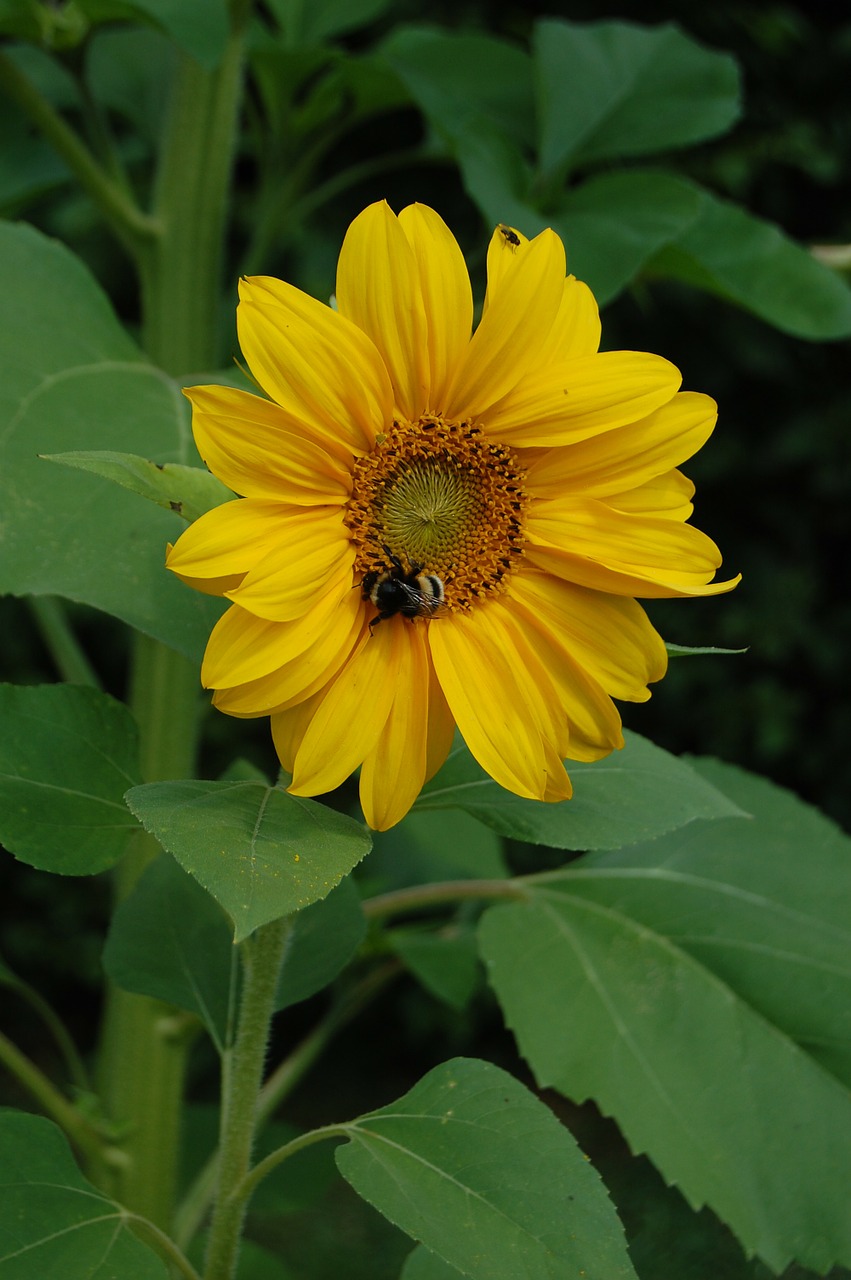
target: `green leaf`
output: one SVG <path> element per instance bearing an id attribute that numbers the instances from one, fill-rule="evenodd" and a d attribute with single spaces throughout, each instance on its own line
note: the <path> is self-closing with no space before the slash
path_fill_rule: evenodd
<path id="1" fill-rule="evenodd" d="M 531 60 L 526 52 L 515 45 L 488 35 L 450 34 L 437 28 L 411 25 L 397 28 L 376 50 L 377 55 L 397 74 L 420 109 L 434 127 L 447 138 L 456 140 L 484 126 L 511 140 L 530 145 L 534 134 L 534 108 Z"/>
<path id="2" fill-rule="evenodd" d="M 737 992 L 678 943 L 678 934 L 689 932 L 698 885 L 674 907 L 667 881 L 679 880 L 672 847 L 694 833 L 666 839 L 668 856 L 642 878 L 648 903 L 659 893 L 672 937 L 631 917 L 629 877 L 616 869 L 585 872 L 586 862 L 528 883 L 529 901 L 488 909 L 480 924 L 480 948 L 507 1019 L 541 1087 L 554 1086 L 577 1102 L 590 1098 L 617 1121 L 635 1153 L 646 1152 L 669 1183 L 677 1184 L 694 1208 L 706 1203 L 733 1229 L 747 1251 L 756 1253 L 778 1272 L 793 1258 L 820 1272 L 851 1261 L 851 1221 L 847 1213 L 848 1175 L 851 1171 L 851 1099 L 847 1090 Z M 723 880 L 706 895 L 722 903 L 714 927 L 720 951 L 725 950 L 726 886 Z M 715 830 L 732 824 L 720 823 L 704 829 L 708 842 Z"/>
<path id="3" fill-rule="evenodd" d="M 229 26 L 227 0 L 159 0 L 76 0 L 76 4 L 93 23 L 127 20 L 145 21 L 166 33 L 177 45 L 205 67 L 212 71 L 220 62 L 228 38 Z"/>
<path id="4" fill-rule="evenodd" d="M 144 826 L 223 907 L 234 923 L 234 941 L 241 941 L 259 926 L 299 910 L 327 896 L 370 849 L 370 837 L 364 827 L 320 804 L 256 782 L 239 783 L 189 781 L 156 783 L 132 788 L 125 799 Z"/>
<path id="5" fill-rule="evenodd" d="M 27 686 L 0 685 L 0 832 L 0 839 L 16 857 L 39 869 L 67 875 L 91 875 L 112 866 L 125 851 L 128 835 L 138 827 L 123 801 L 124 792 L 138 781 L 136 725 L 125 707 L 108 696 L 90 688 L 65 685 Z"/>
<path id="6" fill-rule="evenodd" d="M 414 929 L 396 929 L 387 934 L 387 941 L 406 966 L 432 995 L 454 1008 L 463 1010 L 473 996 L 480 979 L 480 969 L 474 937 L 469 930 L 436 934 Z"/>
<path id="7" fill-rule="evenodd" d="M 359 896 L 351 879 L 347 877 L 327 897 L 300 911 L 296 917 L 290 934 L 278 984 L 275 1007 L 280 1010 L 308 998 L 332 982 L 356 952 L 366 935 L 366 924 Z"/>
<path id="8" fill-rule="evenodd" d="M 445 765 L 423 790 L 416 804 L 417 811 L 460 808 L 500 834 L 531 843 L 572 850 L 614 848 L 684 826 L 697 818 L 710 819 L 741 815 L 741 810 L 685 763 L 632 732 L 625 734 L 626 748 L 592 764 L 568 761 L 568 769 L 575 788 L 572 800 L 551 804 L 520 798 L 496 785 L 461 744 L 452 750 Z"/>
<path id="9" fill-rule="evenodd" d="M 564 239 L 569 270 L 589 285 L 601 306 L 618 295 L 659 251 L 686 232 L 700 214 L 701 202 L 695 187 L 683 179 L 662 171 L 632 169 L 593 177 L 567 193 L 552 220 L 552 226 Z"/>
<path id="10" fill-rule="evenodd" d="M 711 292 L 750 311 L 768 323 L 795 336 L 815 340 L 847 337 L 851 332 L 851 290 L 843 280 L 775 226 L 696 187 L 701 199 L 699 215 L 648 266 L 654 273 L 676 278 Z"/>
<path id="11" fill-rule="evenodd" d="M 361 1117 L 347 1128 L 350 1144 L 335 1151 L 338 1168 L 359 1194 L 386 1217 L 463 1274 L 481 1280 L 558 1280 L 567 1275 L 585 1275 L 588 1280 L 614 1280 L 636 1276 L 628 1260 L 622 1229 L 601 1180 L 564 1127 L 541 1101 L 505 1072 L 485 1062 L 457 1058 L 434 1069 L 397 1102 Z"/>
<path id="12" fill-rule="evenodd" d="M 233 977 L 234 952 L 232 933 L 224 913 L 211 896 L 168 855 L 158 858 L 144 873 L 129 896 L 116 908 L 102 956 L 106 975 L 122 989 L 150 996 L 194 1013 L 201 1019 L 220 1053 L 226 1045 L 229 1006 Z"/>
<path id="13" fill-rule="evenodd" d="M 704 824 L 614 853 L 588 855 L 575 865 L 570 892 L 619 909 L 677 945 L 709 969 L 739 996 L 851 1087 L 851 839 L 822 814 L 766 780 L 715 761 L 691 761 L 698 772 L 749 812 L 750 818 Z"/>
<path id="14" fill-rule="evenodd" d="M 164 569 L 165 546 L 184 528 L 181 519 L 93 477 L 46 464 L 37 455 L 80 449 L 118 449 L 185 464 L 198 461 L 189 429 L 187 404 L 176 383 L 144 360 L 110 309 L 108 301 L 80 262 L 58 243 L 25 226 L 0 225 L 0 349 L 3 353 L 3 374 L 0 380 L 0 504 L 8 516 L 0 527 L 0 594 L 57 594 L 101 609 L 196 659 L 222 606 L 221 602 L 188 589 Z"/>
<path id="15" fill-rule="evenodd" d="M 315 45 L 369 24 L 391 7 L 392 0 L 311 0 L 311 4 L 305 4 L 300 0 L 267 0 L 268 7 L 278 21 L 289 46 Z"/>
<path id="16" fill-rule="evenodd" d="M 191 522 L 209 510 L 234 498 L 235 494 L 213 475 L 202 468 L 173 463 L 161 464 L 134 455 L 109 451 L 75 451 L 43 456 L 44 460 L 56 462 L 65 466 L 99 475 L 180 516 L 184 521 Z"/>
<path id="17" fill-rule="evenodd" d="M 149 28 L 125 28 L 109 27 L 97 30 L 86 44 L 86 83 L 100 107 L 116 112 L 132 123 L 135 135 L 143 139 L 152 149 L 159 144 L 168 105 L 168 95 L 163 88 L 171 83 L 178 57 L 177 50 L 160 31 Z"/>
<path id="18" fill-rule="evenodd" d="M 407 1258 L 400 1276 L 400 1280 L 456 1280 L 461 1273 L 438 1257 L 420 1245 L 416 1247 Z"/>
<path id="19" fill-rule="evenodd" d="M 374 848 L 368 867 L 368 873 L 380 886 L 381 890 L 441 880 L 476 878 L 505 878 L 508 874 L 500 838 L 475 818 L 455 808 L 429 810 L 426 806 L 416 807 L 395 828 L 374 835 Z"/>
<path id="20" fill-rule="evenodd" d="M 65 1138 L 55 1125 L 40 1117 L 10 1110 L 0 1112 L 0 1274 L 6 1280 L 46 1280 L 50 1277 L 73 1280 L 166 1280 L 167 1273 L 162 1261 L 133 1234 L 125 1209 L 92 1186 L 79 1172 Z"/>
<path id="21" fill-rule="evenodd" d="M 654 153 L 683 147 L 727 131 L 740 115 L 740 86 L 737 65 L 730 56 L 704 48 L 671 23 L 651 28 L 621 21 L 580 24 L 550 19 L 536 22 L 533 40 L 541 133 L 540 162 L 546 175 L 572 165 Z"/>

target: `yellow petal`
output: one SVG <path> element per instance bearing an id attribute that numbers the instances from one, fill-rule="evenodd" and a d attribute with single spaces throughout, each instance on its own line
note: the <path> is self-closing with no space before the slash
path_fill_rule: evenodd
<path id="1" fill-rule="evenodd" d="M 344 503 L 351 493 L 352 452 L 339 440 L 315 434 L 314 427 L 293 417 L 279 406 L 247 392 L 220 386 L 200 386 L 184 391 L 193 406 L 193 433 L 201 456 L 210 470 L 240 495 L 297 504 Z"/>
<path id="2" fill-rule="evenodd" d="M 324 694 L 324 687 L 311 697 L 290 708 L 273 714 L 270 721 L 274 746 L 280 762 L 287 772 L 292 773 L 296 754 L 309 724 Z"/>
<path id="3" fill-rule="evenodd" d="M 350 536 L 343 523 L 340 508 L 295 509 L 299 515 L 281 522 L 274 543 L 254 566 L 230 598 L 242 607 L 258 616 L 278 621 L 287 621 L 301 616 L 320 594 L 332 593 L 338 600 L 345 591 L 352 588 L 352 569 L 354 562 L 354 550 Z"/>
<path id="4" fill-rule="evenodd" d="M 167 554 L 166 566 L 182 578 L 215 579 L 233 575 L 240 577 L 265 556 L 280 536 L 281 526 L 291 510 L 279 503 L 260 500 L 241 499 L 223 504 L 207 512 L 186 529 Z"/>
<path id="5" fill-rule="evenodd" d="M 591 497 L 605 497 L 643 484 L 674 468 L 701 448 L 711 434 L 717 415 L 717 406 L 709 396 L 682 392 L 653 414 L 618 429 L 603 432 L 585 440 L 537 454 L 527 466 L 527 489 L 536 496 L 558 498 L 572 492 Z"/>
<path id="6" fill-rule="evenodd" d="M 515 596 L 509 607 L 513 624 L 523 635 L 539 666 L 545 670 L 569 726 L 569 742 L 560 752 L 572 759 L 586 761 L 599 759 L 624 745 L 620 717 L 610 698 L 596 680 L 584 669 L 571 652 L 563 633 L 550 626 L 534 608 L 528 608 Z"/>
<path id="7" fill-rule="evenodd" d="M 291 792 L 297 795 L 313 795 L 326 792 L 341 784 L 366 757 L 375 745 L 388 717 L 396 692 L 406 646 L 410 645 L 409 623 L 397 619 L 377 626 L 330 684 L 315 713 L 301 743 L 294 762 Z"/>
<path id="8" fill-rule="evenodd" d="M 427 752 L 425 782 L 429 781 L 439 770 L 445 762 L 453 745 L 456 727 L 455 722 L 436 674 L 429 649 L 429 670 Z"/>
<path id="9" fill-rule="evenodd" d="M 240 302 L 236 316 L 240 344 L 252 372 L 267 393 L 296 420 L 305 422 L 314 435 L 345 447 L 357 455 L 370 450 L 377 432 L 392 419 L 393 401 L 390 383 L 382 359 L 370 339 L 344 316 L 289 285 L 271 277 L 253 277 L 240 282 Z"/>
<path id="10" fill-rule="evenodd" d="M 655 517 L 637 516 L 619 511 L 598 500 L 547 501 L 532 504 L 525 523 L 528 542 L 523 550 L 533 565 L 592 589 L 647 597 L 714 594 L 732 589 L 740 578 L 724 583 L 708 583 L 722 559 L 713 541 L 694 527 Z"/>
<path id="11" fill-rule="evenodd" d="M 483 310 L 483 314 L 488 310 L 491 300 L 495 297 L 508 275 L 518 264 L 518 254 L 520 258 L 530 242 L 522 232 L 505 224 L 498 224 L 494 231 L 488 246 L 486 263 L 487 269 L 487 287 Z"/>
<path id="12" fill-rule="evenodd" d="M 490 406 L 507 395 L 532 365 L 556 318 L 564 291 L 565 265 L 563 244 L 552 231 L 544 231 L 526 246 L 516 268 L 508 273 L 474 334 L 447 392 L 446 416 L 458 420 L 471 416 L 481 417 Z"/>
<path id="13" fill-rule="evenodd" d="M 523 605 L 527 613 L 539 617 L 543 626 L 560 638 L 574 659 L 609 695 L 628 701 L 645 701 L 650 696 L 647 684 L 660 680 L 667 670 L 667 651 L 663 642 L 640 605 L 633 599 L 590 590 L 541 573 L 519 571 L 511 576 L 508 597 Z"/>
<path id="14" fill-rule="evenodd" d="M 693 512 L 692 498 L 695 491 L 694 483 L 679 471 L 675 469 L 622 493 L 610 494 L 606 499 L 606 504 L 624 512 L 658 516 L 662 518 L 687 521 Z"/>
<path id="15" fill-rule="evenodd" d="M 387 830 L 402 819 L 415 801 L 425 780 L 427 761 L 427 730 L 429 714 L 428 696 L 430 659 L 426 639 L 426 626 L 417 624 L 406 627 L 406 643 L 401 647 L 399 668 L 396 673 L 393 702 L 376 744 L 365 756 L 360 774 L 360 800 L 367 823 L 374 830 Z"/>
<path id="16" fill-rule="evenodd" d="M 535 369 L 498 403 L 480 417 L 488 431 L 510 445 L 544 447 L 572 443 L 644 418 L 673 398 L 681 382 L 680 372 L 667 360 L 649 353 L 627 352 L 603 352 Z"/>
<path id="17" fill-rule="evenodd" d="M 392 384 L 395 403 L 401 416 L 415 420 L 424 412 L 429 396 L 429 380 L 427 323 L 416 256 L 403 229 L 384 200 L 371 205 L 353 220 L 345 236 L 338 263 L 336 297 L 340 314 L 350 320 L 372 340 L 382 357 Z"/>
<path id="18" fill-rule="evenodd" d="M 309 646 L 267 674 L 232 687 L 218 688 L 213 697 L 213 704 L 224 713 L 238 717 L 253 717 L 281 711 L 310 697 L 329 682 L 350 656 L 363 633 L 366 617 L 365 607 L 358 593 L 349 591 L 320 627 L 313 632 L 313 639 Z"/>
<path id="19" fill-rule="evenodd" d="M 231 688 L 268 675 L 307 650 L 324 633 L 335 610 L 343 608 L 350 599 L 356 599 L 358 607 L 362 604 L 358 591 L 346 591 L 340 599 L 328 594 L 318 597 L 313 607 L 295 621 L 279 622 L 259 618 L 236 605 L 232 606 L 217 623 L 210 636 L 204 658 L 201 675 L 203 687 L 217 689 Z"/>
<path id="20" fill-rule="evenodd" d="M 516 651 L 501 627 L 488 619 L 492 606 L 480 608 L 474 616 L 454 615 L 430 625 L 428 635 L 435 670 L 455 720 L 471 753 L 496 782 L 515 793 L 530 798 L 543 798 L 548 787 L 550 774 L 539 720 L 541 696 L 515 656 Z"/>
<path id="21" fill-rule="evenodd" d="M 430 389 L 426 408 L 437 412 L 445 401 L 448 385 L 469 344 L 473 318 L 473 301 L 469 277 L 464 259 L 456 240 L 437 213 L 421 203 L 404 208 L 399 215 L 399 222 L 414 252 L 427 324 Z"/>

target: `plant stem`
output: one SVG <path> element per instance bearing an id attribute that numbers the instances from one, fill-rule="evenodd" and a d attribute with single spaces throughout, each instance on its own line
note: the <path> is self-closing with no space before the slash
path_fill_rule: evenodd
<path id="1" fill-rule="evenodd" d="M 183 1085 L 187 1053 L 192 1038 L 183 1019 L 165 1003 L 112 987 L 108 987 L 98 1064 L 98 1077 L 104 1109 L 125 1136 L 122 1145 L 127 1160 L 109 1189 L 122 1203 L 163 1229 L 170 1229 L 175 1192 Z M 139 722 L 142 776 L 149 781 L 193 776 L 197 727 L 198 675 L 190 661 L 147 637 L 136 638 L 131 706 Z M 148 864 L 162 853 L 154 838 L 141 831 L 132 838 L 131 845 L 114 874 L 116 901 L 125 899 Z"/>
<path id="2" fill-rule="evenodd" d="M 125 190 L 111 179 L 81 140 L 36 87 L 7 55 L 0 53 L 0 87 L 25 113 L 64 161 L 80 185 L 84 189 L 119 240 L 134 258 L 138 257 L 143 245 L 157 235 L 157 223 L 134 205 Z"/>
<path id="3" fill-rule="evenodd" d="M 244 59 L 242 31 L 248 12 L 234 7 L 232 32 L 220 65 L 210 72 L 185 55 L 177 68 L 156 182 L 154 221 L 162 233 L 144 243 L 138 256 L 142 289 L 144 346 L 152 360 L 172 375 L 215 366 L 221 264 Z M 114 1121 L 126 1129 L 127 1166 L 111 1190 L 127 1207 L 167 1232 L 171 1228 L 178 1156 L 183 1087 L 190 1036 L 182 1019 L 161 1002 L 109 987 L 97 1069 L 104 1105 Z M 148 781 L 194 776 L 197 732 L 198 677 L 196 665 L 146 637 L 137 638 L 130 700 L 140 727 L 142 776 Z M 162 852 L 155 840 L 140 833 L 115 873 L 116 899 L 126 897 L 147 865 Z"/>
<path id="4" fill-rule="evenodd" d="M 29 606 L 45 644 L 63 680 L 100 689 L 100 682 L 68 623 L 64 605 L 54 596 L 36 596 L 29 599 Z"/>
<path id="5" fill-rule="evenodd" d="M 106 1145 L 89 1121 L 13 1043 L 0 1033 L 0 1061 L 37 1102 L 42 1110 L 55 1121 L 75 1145 L 91 1166 L 99 1166 L 105 1161 Z"/>
<path id="6" fill-rule="evenodd" d="M 248 1173 L 257 1122 L 258 1101 L 279 972 L 290 924 L 286 918 L 264 926 L 242 944 L 244 979 L 237 1035 L 233 1047 L 226 1050 L 222 1062 L 222 1099 L 217 1194 L 208 1243 L 204 1280 L 234 1280 L 246 1201 L 233 1193 Z"/>
<path id="7" fill-rule="evenodd" d="M 461 880 L 419 885 L 386 893 L 367 900 L 362 904 L 366 919 L 382 918 L 388 915 L 473 899 L 522 899 L 528 895 L 523 880 L 518 878 L 501 880 Z"/>
<path id="8" fill-rule="evenodd" d="M 200 1280 L 199 1274 L 175 1243 L 153 1223 L 137 1214 L 125 1213 L 125 1219 L 139 1235 L 147 1239 L 156 1251 L 171 1268 L 175 1268 L 185 1280 Z"/>

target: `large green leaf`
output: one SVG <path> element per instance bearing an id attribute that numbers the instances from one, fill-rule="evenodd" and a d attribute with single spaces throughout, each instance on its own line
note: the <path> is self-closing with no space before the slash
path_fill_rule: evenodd
<path id="1" fill-rule="evenodd" d="M 67 1142 L 57 1127 L 41 1117 L 5 1110 L 0 1113 L 0 1275 L 5 1280 L 123 1280 L 166 1280 L 166 1266 L 133 1233 L 126 1210 L 92 1186 L 77 1169 Z"/>
<path id="2" fill-rule="evenodd" d="M 261 925 L 300 910 L 325 897 L 370 850 L 370 836 L 364 827 L 323 805 L 256 782 L 241 783 L 188 781 L 149 784 L 129 790 L 125 800 L 144 826 L 221 905 L 233 921 L 235 941 L 241 941 Z"/>
<path id="3" fill-rule="evenodd" d="M 534 132 L 534 109 L 531 60 L 526 52 L 509 42 L 484 34 L 455 34 L 424 26 L 399 27 L 379 46 L 377 53 L 399 77 L 429 122 L 448 139 L 461 139 L 471 131 L 486 126 L 514 141 L 531 144 Z"/>
<path id="4" fill-rule="evenodd" d="M 309 4 L 304 4 L 302 0 L 267 0 L 267 6 L 279 23 L 288 47 L 319 44 L 351 30 L 355 30 L 372 22 L 391 6 L 393 0 L 314 0 Z"/>
<path id="5" fill-rule="evenodd" d="M 346 1127 L 351 1142 L 334 1153 L 341 1172 L 358 1193 L 389 1219 L 459 1271 L 477 1280 L 561 1280 L 566 1275 L 585 1275 L 588 1280 L 616 1280 L 636 1276 L 628 1260 L 622 1228 L 601 1181 L 569 1133 L 544 1104 L 506 1072 L 485 1062 L 457 1058 L 434 1069 L 397 1102 L 364 1116 Z"/>
<path id="6" fill-rule="evenodd" d="M 419 1244 L 407 1258 L 400 1276 L 400 1280 L 456 1280 L 461 1273 L 425 1248 Z"/>
<path id="7" fill-rule="evenodd" d="M 545 174 L 566 166 L 675 149 L 727 131 L 740 114 L 739 74 L 733 58 L 703 47 L 670 23 L 652 28 L 621 21 L 580 24 L 544 19 L 536 24 L 533 40 L 540 123 L 540 162 Z"/>
<path id="8" fill-rule="evenodd" d="M 617 852 L 588 855 L 570 871 L 569 891 L 626 913 L 693 956 L 772 1023 L 805 1048 L 851 1087 L 851 840 L 819 812 L 768 781 L 715 761 L 692 762 L 700 773 L 749 812 L 750 819 L 695 824 L 682 831 Z"/>
<path id="9" fill-rule="evenodd" d="M 38 454 L 97 449 L 129 451 L 164 462 L 197 462 L 189 428 L 188 406 L 176 383 L 144 360 L 110 309 L 109 303 L 80 262 L 58 243 L 25 226 L 0 224 L 0 348 L 3 366 L 0 381 L 0 503 L 5 514 L 0 531 L 0 592 L 15 594 L 56 594 L 100 608 L 192 657 L 197 657 L 222 606 L 219 601 L 187 589 L 163 568 L 165 548 L 184 527 L 178 518 L 95 477 L 75 473 L 40 460 Z"/>
<path id="10" fill-rule="evenodd" d="M 129 896 L 119 905 L 113 917 L 102 957 L 106 975 L 125 990 L 154 997 L 196 1014 L 203 1022 L 220 1052 L 225 1047 L 235 958 L 231 929 L 222 910 L 209 894 L 168 855 L 158 858 L 144 873 Z"/>
<path id="11" fill-rule="evenodd" d="M 701 207 L 699 194 L 693 185 L 673 174 L 654 170 L 632 169 L 593 177 L 567 193 L 552 219 L 552 225 L 564 239 L 569 270 L 587 283 L 601 305 L 618 295 L 658 252 L 685 232 L 699 215 Z"/>
<path id="12" fill-rule="evenodd" d="M 761 983 L 777 942 L 783 916 L 789 933 L 799 924 L 792 911 L 772 902 L 771 847 L 760 852 L 760 817 L 696 827 L 658 840 L 659 856 L 635 868 L 631 853 L 588 860 L 528 882 L 528 901 L 489 909 L 480 924 L 481 951 L 509 1023 L 541 1086 L 554 1086 L 578 1102 L 589 1097 L 617 1120 L 634 1151 L 648 1153 L 667 1181 L 677 1184 L 694 1207 L 707 1203 L 736 1233 L 745 1247 L 779 1271 L 793 1258 L 818 1271 L 851 1262 L 851 1221 L 847 1213 L 847 1189 L 851 1175 L 851 1097 L 843 1086 L 741 992 Z M 797 974 L 790 991 L 793 1002 L 808 980 L 815 993 L 825 972 L 824 951 L 806 938 L 812 927 L 804 910 L 805 940 L 799 952 L 790 941 L 774 985 L 778 998 L 783 977 L 813 958 L 815 971 L 809 979 Z M 730 871 L 743 856 L 762 865 L 763 877 L 744 869 Z M 766 957 L 753 959 L 745 951 L 761 949 L 763 920 L 768 920 Z M 751 975 L 741 982 L 731 974 L 738 960 Z M 692 872 L 689 852 L 692 834 L 699 838 Z M 739 827 L 739 845 L 729 843 L 729 828 Z M 639 896 L 638 921 L 631 913 Z M 847 951 L 840 965 L 847 976 Z"/>
<path id="13" fill-rule="evenodd" d="M 746 309 L 785 332 L 808 339 L 832 339 L 851 335 L 851 290 L 845 282 L 774 225 L 695 187 L 701 200 L 698 216 L 649 265 L 649 271 L 674 277 L 711 292 Z"/>
<path id="14" fill-rule="evenodd" d="M 573 850 L 615 848 L 675 829 L 698 818 L 711 819 L 741 814 L 740 808 L 695 772 L 688 764 L 633 733 L 627 733 L 625 748 L 594 764 L 567 762 L 575 790 L 572 800 L 551 804 L 520 798 L 498 786 L 475 761 L 463 744 L 456 745 L 440 772 L 423 789 L 414 810 L 461 809 L 503 835 L 528 842 Z"/>
<path id="15" fill-rule="evenodd" d="M 59 684 L 42 686 L 0 686 L 0 839 L 18 858 L 40 869 L 68 875 L 95 874 L 114 864 L 125 850 L 128 835 L 138 827 L 123 801 L 124 792 L 138 781 L 136 725 L 125 707 L 106 695 L 90 688 Z"/>

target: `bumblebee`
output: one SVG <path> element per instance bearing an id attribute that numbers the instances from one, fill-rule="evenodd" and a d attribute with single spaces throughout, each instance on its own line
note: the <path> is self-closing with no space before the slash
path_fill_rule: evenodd
<path id="1" fill-rule="evenodd" d="M 514 252 L 522 243 L 516 232 L 511 228 L 505 224 L 499 223 L 498 229 L 506 242 Z"/>
<path id="2" fill-rule="evenodd" d="M 436 575 L 423 574 L 423 564 L 413 564 L 407 571 L 401 560 L 386 549 L 391 568 L 383 572 L 373 571 L 365 575 L 362 584 L 363 598 L 371 601 L 378 610 L 378 614 L 369 624 L 371 630 L 382 621 L 399 614 L 411 620 L 432 615 L 440 609 L 444 602 L 444 586 L 442 580 Z"/>

